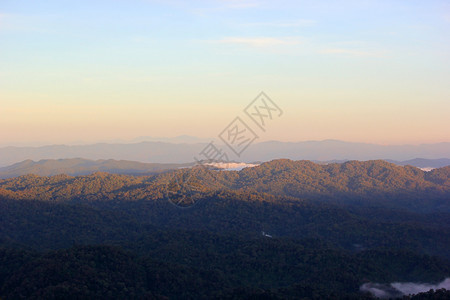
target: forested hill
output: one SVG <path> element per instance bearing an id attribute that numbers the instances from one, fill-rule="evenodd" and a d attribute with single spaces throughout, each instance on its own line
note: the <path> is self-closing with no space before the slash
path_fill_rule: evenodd
<path id="1" fill-rule="evenodd" d="M 149 175 L 159 173 L 164 171 L 195 166 L 196 162 L 179 164 L 173 163 L 145 163 L 136 161 L 108 159 L 94 160 L 79 158 L 68 158 L 64 159 L 46 159 L 35 161 L 29 159 L 4 167 L 0 167 L 0 179 L 12 178 L 29 174 L 33 174 L 41 176 L 52 176 L 62 174 L 74 176 L 85 175 L 89 175 L 98 172 L 105 172 L 117 174 L 140 175 Z M 448 166 L 450 166 L 450 159 L 424 159 L 418 158 L 411 160 L 403 161 L 385 160 L 391 163 L 402 166 L 410 165 L 427 170 Z M 349 160 L 343 160 L 341 161 L 314 161 L 320 164 L 341 163 Z"/>
<path id="2" fill-rule="evenodd" d="M 441 168 L 426 172 L 411 166 L 400 166 L 380 160 L 374 161 L 352 161 L 339 164 L 320 165 L 307 161 L 276 160 L 256 167 L 245 169 L 237 176 L 233 186 L 240 189 L 247 188 L 269 193 L 307 199 L 327 200 L 336 201 L 340 203 L 378 205 L 389 206 L 414 210 L 427 210 L 450 211 L 450 167 Z"/>
<path id="3" fill-rule="evenodd" d="M 383 161 L 352 161 L 340 164 L 336 163 L 326 165 L 318 164 L 308 161 L 294 161 L 282 159 L 264 163 L 259 166 L 238 171 L 228 171 L 206 170 L 202 167 L 188 168 L 150 176 L 132 176 L 97 173 L 91 175 L 74 177 L 66 175 L 44 177 L 29 175 L 8 179 L 0 180 L 0 195 L 14 199 L 50 200 L 57 201 L 128 200 L 156 200 L 166 197 L 168 185 L 175 176 L 189 179 L 189 184 L 195 186 L 196 192 L 203 193 L 218 190 L 232 190 L 238 193 L 247 192 L 262 192 L 279 196 L 284 196 L 302 200 L 329 201 L 336 203 L 369 206 L 381 206 L 418 211 L 450 211 L 450 166 L 426 172 L 411 166 L 399 166 Z"/>
<path id="4" fill-rule="evenodd" d="M 450 276 L 450 212 L 441 208 L 448 208 L 449 194 L 449 167 L 426 172 L 413 167 L 400 167 L 383 161 L 357 162 L 321 165 L 306 161 L 277 160 L 239 171 L 221 171 L 199 167 L 182 169 L 150 176 L 134 176 L 103 173 L 75 177 L 64 175 L 45 177 L 30 175 L 0 180 L 0 298 L 5 299 L 68 299 L 119 299 L 123 298 L 158 299 L 374 299 L 370 295 L 360 292 L 360 287 L 367 283 L 416 282 L 438 283 Z M 174 178 L 189 185 L 195 192 L 197 203 L 187 209 L 181 209 L 170 203 L 167 191 L 172 185 Z M 448 298 L 449 292 L 437 291 L 437 295 Z"/>
<path id="5" fill-rule="evenodd" d="M 50 159 L 37 161 L 27 160 L 6 167 L 0 168 L 0 178 L 9 178 L 16 177 L 28 174 L 34 174 L 42 176 L 51 176 L 61 174 L 65 174 L 74 176 L 81 175 L 88 175 L 97 172 L 106 172 L 118 174 L 128 174 L 132 175 L 153 174 L 166 170 L 192 166 L 194 163 L 178 164 L 144 163 L 134 161 L 120 160 L 91 160 L 79 158 L 71 159 Z"/>

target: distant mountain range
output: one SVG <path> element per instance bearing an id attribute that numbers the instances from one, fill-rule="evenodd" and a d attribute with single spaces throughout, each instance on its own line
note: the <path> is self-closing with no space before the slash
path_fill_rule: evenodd
<path id="1" fill-rule="evenodd" d="M 118 174 L 139 175 L 148 175 L 161 172 L 165 170 L 191 166 L 194 164 L 170 164 L 144 163 L 132 161 L 119 160 L 91 160 L 76 158 L 75 159 L 43 160 L 37 162 L 30 160 L 26 160 L 22 162 L 14 164 L 8 167 L 0 168 L 0 178 L 10 178 L 28 174 L 33 174 L 43 176 L 51 176 L 59 174 L 64 174 L 73 176 L 84 175 L 88 175 L 97 172 L 105 172 Z"/>
<path id="2" fill-rule="evenodd" d="M 399 165 L 404 166 L 409 165 L 414 166 L 420 168 L 438 168 L 448 166 L 450 165 L 450 159 L 448 158 L 436 159 L 429 159 L 417 158 L 415 159 L 414 159 L 403 161 L 386 160 L 386 161 Z"/>
<path id="3" fill-rule="evenodd" d="M 185 143 L 187 144 L 204 143 L 208 143 L 212 141 L 218 139 L 212 138 L 201 138 L 193 136 L 187 135 L 179 135 L 181 136 L 171 137 L 159 137 L 143 136 L 135 138 L 131 141 L 132 143 L 149 142 L 161 142 L 170 143 L 181 144 Z"/>
<path id="4" fill-rule="evenodd" d="M 137 175 L 147 175 L 159 173 L 164 171 L 194 166 L 196 163 L 170 163 L 166 164 L 158 163 L 143 163 L 135 161 L 119 160 L 91 160 L 79 158 L 73 159 L 60 159 L 56 160 L 52 159 L 36 161 L 26 160 L 6 167 L 0 168 L 0 179 L 11 178 L 24 175 L 31 174 L 42 176 L 51 176 L 60 174 L 64 174 L 72 176 L 87 175 L 97 172 L 104 172 L 116 174 Z M 389 162 L 402 166 L 409 165 L 424 169 L 430 169 L 450 166 L 450 159 L 419 159 L 403 161 L 396 161 L 390 160 Z M 254 164 L 236 163 L 225 164 L 227 169 L 234 170 L 239 170 L 245 167 L 257 166 Z M 346 161 L 328 161 L 326 162 L 314 161 L 320 164 L 341 163 Z M 220 169 L 220 166 L 215 166 Z"/>
<path id="5" fill-rule="evenodd" d="M 267 161 L 279 158 L 286 158 L 296 160 L 311 160 L 318 161 L 341 160 L 369 160 L 380 159 L 402 161 L 418 158 L 433 159 L 450 158 L 450 143 L 425 144 L 417 145 L 382 145 L 346 142 L 334 140 L 327 140 L 323 141 L 311 141 L 294 143 L 274 141 L 252 144 L 239 158 L 229 155 L 232 160 L 250 163 L 257 161 Z M 137 161 L 147 163 L 186 163 L 195 161 L 194 157 L 202 159 L 199 153 L 207 146 L 209 142 L 192 142 L 194 138 L 190 137 L 180 138 L 175 142 L 162 142 L 150 141 L 127 144 L 114 144 L 102 143 L 87 145 L 76 145 L 72 146 L 62 145 L 53 145 L 38 147 L 6 147 L 0 148 L 0 166 L 6 166 L 29 159 L 36 161 L 47 159 L 83 158 L 92 160 L 107 159 Z M 231 154 L 229 149 L 223 146 L 224 150 Z"/>
<path id="6" fill-rule="evenodd" d="M 384 159 L 385 161 L 401 166 L 408 166 L 406 165 L 412 166 L 423 169 L 423 170 L 428 171 L 437 168 L 448 166 L 450 165 L 450 159 L 448 158 L 434 159 L 414 158 L 416 159 L 413 159 L 402 161 L 388 159 Z M 350 160 L 338 160 L 322 161 L 314 160 L 313 162 L 320 164 L 339 163 L 344 163 Z"/>
<path id="7" fill-rule="evenodd" d="M 357 143 L 334 140 L 325 140 L 323 141 L 309 141 L 293 143 L 276 141 L 260 143 L 250 146 L 248 150 L 244 152 L 242 158 L 246 161 L 266 161 L 278 158 L 286 158 L 294 160 L 315 160 L 319 161 L 340 160 L 344 161 L 351 160 L 378 160 L 376 159 L 403 161 L 418 158 L 433 159 L 450 158 L 450 142 L 442 143 L 414 145 L 382 145 L 363 143 Z"/>

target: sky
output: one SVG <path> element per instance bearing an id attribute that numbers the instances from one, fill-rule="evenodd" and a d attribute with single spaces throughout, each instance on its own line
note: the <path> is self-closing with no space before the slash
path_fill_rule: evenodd
<path id="1" fill-rule="evenodd" d="M 128 141 L 140 136 L 171 137 L 185 134 L 205 138 L 217 136 L 237 115 L 253 127 L 242 110 L 263 90 L 284 113 L 269 122 L 265 131 L 253 126 L 260 140 L 298 141 L 331 139 L 382 144 L 412 144 L 450 142 L 450 2 L 403 0 L 292 1 L 234 0 L 185 1 L 168 0 L 45 1 L 0 0 L 0 146 L 85 143 L 104 141 Z"/>

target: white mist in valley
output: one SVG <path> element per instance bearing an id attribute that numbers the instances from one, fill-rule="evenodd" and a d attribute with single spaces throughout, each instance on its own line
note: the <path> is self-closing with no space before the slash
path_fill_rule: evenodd
<path id="1" fill-rule="evenodd" d="M 361 286 L 360 289 L 363 292 L 370 292 L 373 296 L 381 298 L 394 298 L 401 297 L 407 295 L 413 295 L 418 294 L 423 292 L 427 292 L 432 289 L 435 290 L 441 289 L 445 289 L 450 290 L 450 278 L 446 278 L 445 280 L 437 284 L 421 283 L 416 283 L 408 282 L 404 283 L 396 282 L 390 284 L 370 283 L 366 283 Z"/>
<path id="2" fill-rule="evenodd" d="M 245 168 L 254 167 L 258 166 L 260 164 L 253 164 L 241 162 L 216 162 L 212 163 L 209 163 L 205 164 L 222 170 L 233 171 L 239 171 Z"/>

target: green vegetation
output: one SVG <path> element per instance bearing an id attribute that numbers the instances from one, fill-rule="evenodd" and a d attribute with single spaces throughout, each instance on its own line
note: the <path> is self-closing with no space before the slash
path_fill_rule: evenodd
<path id="1" fill-rule="evenodd" d="M 70 296 L 74 298 L 98 298 L 102 299 L 121 298 L 169 297 L 176 299 L 240 298 L 244 295 L 257 295 L 261 293 L 274 298 L 290 298 L 309 297 L 314 299 L 352 297 L 360 299 L 359 286 L 366 281 L 389 280 L 438 280 L 450 273 L 450 264 L 439 259 L 415 254 L 411 252 L 381 250 L 352 253 L 330 248 L 319 241 L 259 238 L 252 240 L 199 232 L 173 232 L 159 231 L 125 246 L 135 251 L 124 250 L 117 246 L 75 246 L 68 249 L 40 253 L 32 251 L 0 250 L 2 265 L 0 272 L 2 281 L 1 294 L 7 299 L 26 298 L 55 299 Z"/>
<path id="2" fill-rule="evenodd" d="M 323 165 L 279 160 L 239 172 L 208 171 L 201 168 L 176 171 L 180 174 L 193 173 L 191 185 L 195 186 L 199 197 L 196 205 L 188 209 L 180 209 L 168 202 L 165 188 L 173 173 L 137 177 L 102 173 L 75 177 L 64 175 L 45 177 L 30 175 L 0 181 L 0 298 L 5 299 L 81 299 L 147 298 L 152 299 L 343 299 L 370 299 L 370 295 L 361 294 L 358 287 L 367 282 L 438 282 L 450 276 L 450 215 L 448 211 L 438 211 L 449 203 L 449 167 L 426 173 L 411 167 L 400 167 L 381 161 Z M 447 291 L 436 291 L 411 297 L 413 299 L 446 299 Z M 415 210 L 401 209 L 416 203 Z M 262 236 L 261 231 L 269 233 L 273 238 Z M 428 209 L 417 213 L 417 207 Z"/>
<path id="3" fill-rule="evenodd" d="M 402 167 L 383 161 L 369 161 L 365 162 L 353 161 L 340 164 L 321 165 L 306 161 L 275 160 L 253 168 L 247 168 L 239 172 L 205 170 L 200 167 L 192 169 L 183 169 L 175 172 L 180 174 L 193 173 L 191 184 L 195 185 L 198 191 L 202 193 L 220 190 L 231 190 L 241 193 L 265 193 L 294 198 L 300 200 L 304 199 L 362 206 L 395 208 L 421 212 L 450 212 L 449 194 L 450 190 L 450 166 L 426 172 L 411 166 Z M 50 200 L 55 201 L 82 201 L 111 199 L 122 200 L 152 200 L 164 198 L 167 185 L 174 172 L 155 175 L 138 177 L 103 173 L 96 173 L 92 175 L 73 177 L 65 175 L 43 177 L 28 175 L 10 179 L 0 180 L 0 195 L 16 199 Z"/>
<path id="4" fill-rule="evenodd" d="M 65 174 L 74 176 L 79 175 L 88 175 L 97 172 L 105 172 L 121 174 L 139 175 L 159 173 L 165 170 L 191 166 L 192 164 L 171 164 L 149 163 L 145 163 L 123 160 L 92 160 L 76 158 L 70 159 L 52 159 L 42 160 L 35 162 L 31 160 L 26 160 L 6 167 L 0 168 L 0 178 L 11 178 L 29 174 L 33 174 L 41 176 L 52 176 L 60 174 Z"/>

